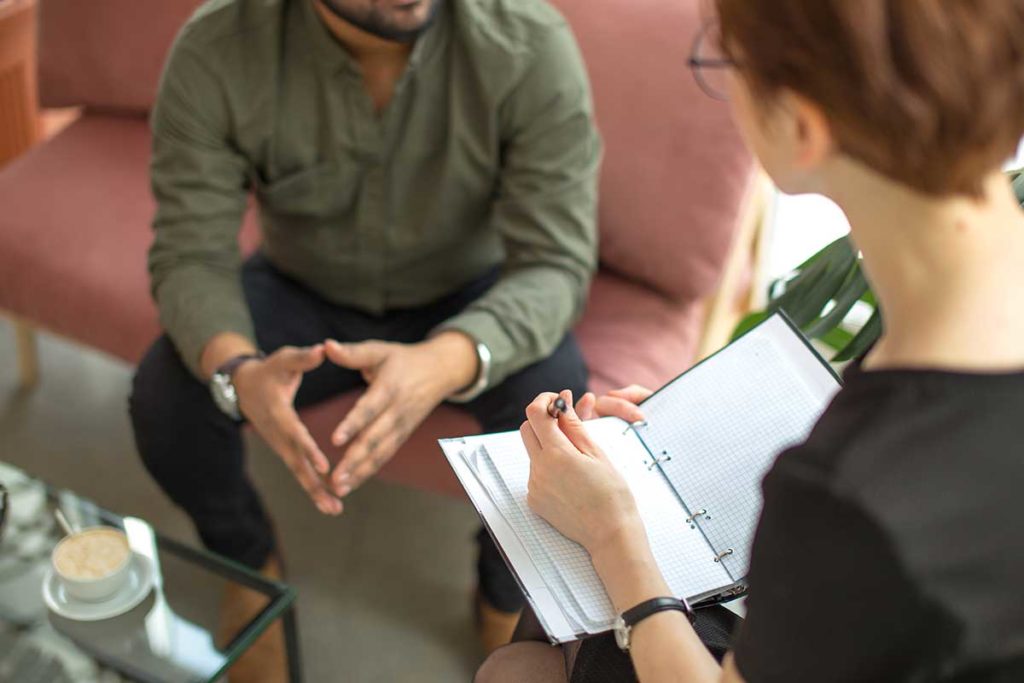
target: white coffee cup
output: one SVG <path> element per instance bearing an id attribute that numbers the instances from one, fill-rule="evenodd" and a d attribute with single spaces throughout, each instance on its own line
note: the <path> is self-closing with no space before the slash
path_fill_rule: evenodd
<path id="1" fill-rule="evenodd" d="M 69 596 L 78 600 L 90 602 L 98 602 L 109 598 L 124 585 L 128 577 L 132 554 L 125 533 L 110 527 L 90 527 L 67 536 L 58 543 L 51 555 L 51 562 L 55 573 L 59 578 Z"/>

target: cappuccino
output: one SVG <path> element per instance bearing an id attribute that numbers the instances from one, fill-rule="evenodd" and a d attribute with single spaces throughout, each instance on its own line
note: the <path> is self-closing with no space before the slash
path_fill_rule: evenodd
<path id="1" fill-rule="evenodd" d="M 82 581 L 101 579 L 115 573 L 124 566 L 130 556 L 130 550 L 126 538 L 122 532 L 114 529 L 91 529 L 65 538 L 58 546 L 53 558 L 54 564 L 59 573 L 67 578 Z"/>

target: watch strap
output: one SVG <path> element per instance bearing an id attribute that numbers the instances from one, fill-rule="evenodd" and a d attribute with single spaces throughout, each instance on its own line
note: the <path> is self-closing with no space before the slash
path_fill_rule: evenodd
<path id="1" fill-rule="evenodd" d="M 254 354 L 243 354 L 233 357 L 226 361 L 216 368 L 214 374 L 223 375 L 232 378 L 235 371 L 241 364 L 249 360 L 259 360 L 266 356 L 261 352 Z"/>
<path id="2" fill-rule="evenodd" d="M 657 613 L 664 611 L 674 610 L 683 612 L 692 624 L 695 619 L 695 615 L 686 601 L 675 597 L 658 597 L 640 603 L 622 614 L 622 620 L 627 627 L 632 627 L 641 621 Z"/>

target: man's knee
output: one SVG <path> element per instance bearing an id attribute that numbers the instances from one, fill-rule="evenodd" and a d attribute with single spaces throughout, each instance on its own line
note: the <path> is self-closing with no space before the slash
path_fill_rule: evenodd
<path id="1" fill-rule="evenodd" d="M 131 393 L 129 397 L 129 411 L 138 449 L 144 461 L 156 457 L 163 449 L 156 447 L 159 443 L 170 441 L 173 434 L 181 430 L 196 428 L 198 418 L 208 412 L 213 405 L 206 388 L 185 367 L 172 343 L 166 336 L 161 336 L 149 349 L 142 360 L 133 379 Z"/>
<path id="2" fill-rule="evenodd" d="M 586 390 L 589 377 L 585 361 L 574 337 L 570 334 L 564 339 L 550 356 L 519 372 L 506 379 L 503 388 L 506 395 L 524 407 L 540 393 L 550 391 L 554 392 L 569 389 L 576 393 L 580 393 Z"/>
<path id="3" fill-rule="evenodd" d="M 525 408 L 539 393 L 569 389 L 578 395 L 587 389 L 588 372 L 581 352 L 572 334 L 566 336 L 553 353 L 546 358 L 514 374 L 479 398 L 469 408 L 486 431 L 503 431 L 517 428 L 525 417 Z"/>

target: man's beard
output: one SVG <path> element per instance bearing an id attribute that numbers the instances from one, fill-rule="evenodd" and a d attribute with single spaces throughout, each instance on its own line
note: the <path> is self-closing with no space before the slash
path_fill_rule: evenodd
<path id="1" fill-rule="evenodd" d="M 434 23 L 442 0 L 423 0 L 430 3 L 429 13 L 423 22 L 414 28 L 407 29 L 396 26 L 374 5 L 367 11 L 355 11 L 342 6 L 343 0 L 321 0 L 322 4 L 330 11 L 338 17 L 367 33 L 386 40 L 402 43 L 409 43 L 414 41 Z"/>

